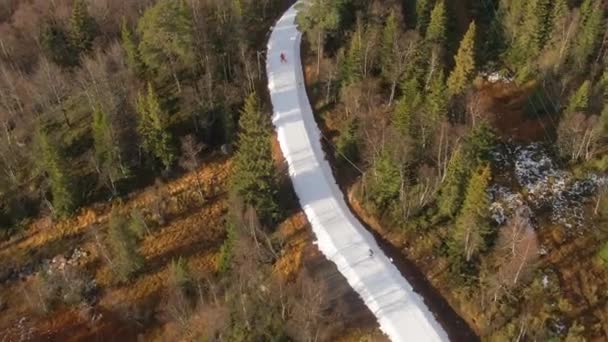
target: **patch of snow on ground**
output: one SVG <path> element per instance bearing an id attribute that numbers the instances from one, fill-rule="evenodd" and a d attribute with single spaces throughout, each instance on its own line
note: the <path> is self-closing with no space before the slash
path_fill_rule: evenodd
<path id="1" fill-rule="evenodd" d="M 608 178 L 595 175 L 590 175 L 582 180 L 574 178 L 572 174 L 559 168 L 554 161 L 546 147 L 537 143 L 527 145 L 513 146 L 506 145 L 491 154 L 499 167 L 503 169 L 512 169 L 516 180 L 521 189 L 517 194 L 507 187 L 497 186 L 492 187 L 489 192 L 494 200 L 491 206 L 492 217 L 499 224 L 503 224 L 516 208 L 527 207 L 533 211 L 549 210 L 551 214 L 551 221 L 567 228 L 581 228 L 584 224 L 584 216 L 583 205 L 584 199 L 594 194 L 600 185 L 608 184 Z"/>

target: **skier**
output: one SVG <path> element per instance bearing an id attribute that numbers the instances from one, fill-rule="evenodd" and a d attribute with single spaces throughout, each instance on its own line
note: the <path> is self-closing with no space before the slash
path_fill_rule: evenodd
<path id="1" fill-rule="evenodd" d="M 281 52 L 280 57 L 281 63 L 287 63 L 287 60 L 284 52 Z"/>
<path id="2" fill-rule="evenodd" d="M 373 257 L 374 253 L 372 249 L 369 249 L 369 256 L 370 258 Z"/>

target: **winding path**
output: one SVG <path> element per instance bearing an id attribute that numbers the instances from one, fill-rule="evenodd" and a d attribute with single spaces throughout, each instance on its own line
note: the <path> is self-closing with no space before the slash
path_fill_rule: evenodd
<path id="1" fill-rule="evenodd" d="M 315 122 L 310 104 L 307 97 L 300 58 L 301 34 L 294 23 L 297 12 L 296 3 L 279 20 L 273 29 L 268 45 L 267 64 L 268 82 L 274 113 L 273 120 L 282 152 L 288 163 L 290 176 L 301 205 L 311 225 L 317 240 L 318 247 L 325 257 L 334 263 L 353 289 L 360 295 L 366 305 L 376 317 L 383 332 L 393 341 L 448 341 L 448 336 L 424 303 L 422 298 L 414 292 L 411 286 L 381 250 L 374 238 L 351 213 L 344 200 L 343 195 L 335 181 L 329 164 L 325 158 L 321 143 L 320 132 Z M 285 53 L 287 61 L 281 61 L 280 54 Z"/>

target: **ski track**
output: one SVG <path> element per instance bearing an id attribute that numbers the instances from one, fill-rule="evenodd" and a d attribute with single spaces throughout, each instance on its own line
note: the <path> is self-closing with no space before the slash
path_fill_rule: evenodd
<path id="1" fill-rule="evenodd" d="M 273 120 L 282 152 L 289 165 L 289 173 L 301 205 L 311 225 L 316 238 L 316 244 L 325 257 L 334 263 L 350 285 L 360 296 L 377 319 L 381 330 L 393 341 L 449 341 L 447 334 L 424 303 L 423 298 L 413 291 L 412 287 L 382 251 L 373 237 L 353 215 L 346 204 L 342 192 L 334 180 L 332 171 L 322 149 L 320 132 L 316 124 L 306 91 L 300 58 L 301 35 L 295 24 L 298 4 L 306 5 L 306 1 L 299 1 L 286 11 L 273 28 L 268 45 L 267 63 L 268 85 L 274 112 Z M 287 62 L 281 62 L 280 53 L 285 53 Z"/>

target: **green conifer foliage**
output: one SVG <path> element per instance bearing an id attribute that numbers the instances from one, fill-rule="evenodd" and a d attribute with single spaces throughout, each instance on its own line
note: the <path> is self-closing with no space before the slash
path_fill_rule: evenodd
<path id="1" fill-rule="evenodd" d="M 386 20 L 382 33 L 382 41 L 380 54 L 381 70 L 383 75 L 385 79 L 390 79 L 390 75 L 386 75 L 392 71 L 391 65 L 394 61 L 394 51 L 396 43 L 398 36 L 398 24 L 396 14 L 392 10 Z"/>
<path id="2" fill-rule="evenodd" d="M 233 190 L 243 201 L 245 205 L 253 207 L 257 212 L 263 223 L 273 223 L 279 216 L 279 207 L 276 200 L 277 192 L 277 177 L 274 162 L 272 158 L 271 139 L 272 128 L 269 115 L 261 111 L 256 93 L 251 93 L 246 100 L 239 121 L 238 148 L 235 156 L 232 183 Z"/>
<path id="3" fill-rule="evenodd" d="M 490 215 L 489 208 L 490 202 L 487 190 L 491 176 L 491 171 L 489 166 L 485 165 L 478 168 L 471 176 L 466 192 L 466 196 L 452 232 L 451 243 L 451 251 L 456 255 L 462 256 L 468 262 L 486 248 L 487 244 L 486 240 L 490 232 L 489 227 L 489 221 Z"/>
<path id="4" fill-rule="evenodd" d="M 448 88 L 451 95 L 458 95 L 463 93 L 475 75 L 476 65 L 475 41 L 476 37 L 476 29 L 475 22 L 472 22 L 460 44 L 459 49 L 455 58 L 455 66 L 448 79 Z"/>
<path id="5" fill-rule="evenodd" d="M 74 0 L 70 18 L 69 35 L 71 46 L 79 53 L 85 52 L 91 50 L 93 41 L 95 37 L 96 26 L 93 18 L 88 13 L 87 3 L 83 0 Z"/>
<path id="6" fill-rule="evenodd" d="M 435 5 L 431 13 L 430 22 L 427 29 L 425 39 L 432 44 L 436 44 L 440 46 L 443 46 L 446 40 L 447 32 L 447 20 L 444 0 L 439 0 Z"/>
<path id="7" fill-rule="evenodd" d="M 583 112 L 587 111 L 589 104 L 589 99 L 591 88 L 591 84 L 589 80 L 586 80 L 577 90 L 570 98 L 568 102 L 568 105 L 565 111 L 566 115 L 571 114 L 577 112 Z"/>
<path id="8" fill-rule="evenodd" d="M 107 114 L 99 108 L 95 108 L 93 115 L 92 132 L 94 144 L 94 155 L 96 167 L 101 175 L 109 180 L 112 192 L 116 193 L 115 181 L 127 177 L 128 171 L 125 165 L 123 165 L 121 157 L 121 150 L 117 140 L 113 132 L 110 121 Z"/>
<path id="9" fill-rule="evenodd" d="M 125 52 L 126 61 L 127 65 L 135 74 L 140 75 L 144 72 L 145 67 L 141 59 L 139 51 L 138 45 L 133 34 L 131 30 L 128 26 L 126 20 L 123 20 L 121 27 L 121 40 L 122 46 Z"/>
<path id="10" fill-rule="evenodd" d="M 138 239 L 135 232 L 129 229 L 129 222 L 125 217 L 118 213 L 118 209 L 113 209 L 110 215 L 106 240 L 106 245 L 108 249 L 112 269 L 115 274 L 116 280 L 120 282 L 125 282 L 129 280 L 131 276 L 142 268 L 145 261 L 138 250 Z"/>
<path id="11" fill-rule="evenodd" d="M 444 217 L 453 217 L 461 207 L 466 183 L 469 173 L 466 168 L 463 158 L 462 150 L 458 147 L 452 154 L 449 162 L 445 178 L 442 183 L 438 200 L 439 216 Z"/>
<path id="12" fill-rule="evenodd" d="M 173 165 L 176 155 L 172 136 L 168 129 L 168 119 L 167 114 L 162 110 L 159 98 L 151 84 L 148 84 L 148 90 L 146 95 L 140 95 L 137 102 L 137 110 L 140 115 L 138 129 L 142 143 L 142 147 L 145 152 L 161 161 L 165 168 L 168 169 Z"/>
<path id="13" fill-rule="evenodd" d="M 386 150 L 376 159 L 372 176 L 372 186 L 369 195 L 376 209 L 382 212 L 399 199 L 401 184 L 400 170 L 391 156 L 389 152 Z"/>
<path id="14" fill-rule="evenodd" d="M 416 0 L 416 26 L 417 30 L 421 33 L 425 32 L 429 23 L 429 18 L 432 8 L 432 4 L 431 0 Z"/>
<path id="15" fill-rule="evenodd" d="M 400 133 L 405 136 L 416 136 L 413 134 L 413 128 L 416 111 L 420 108 L 423 102 L 423 96 L 419 82 L 416 78 L 407 78 L 401 86 L 402 90 L 402 94 L 395 107 L 393 117 L 393 123 Z"/>
<path id="16" fill-rule="evenodd" d="M 38 132 L 38 141 L 41 157 L 42 168 L 47 174 L 51 189 L 53 209 L 56 214 L 60 216 L 65 216 L 70 214 L 77 208 L 78 202 L 74 182 L 70 173 L 70 169 L 61 152 L 57 142 L 51 140 L 48 135 L 43 129 Z"/>
<path id="17" fill-rule="evenodd" d="M 143 62 L 161 77 L 166 77 L 170 75 L 175 78 L 181 73 L 192 68 L 195 64 L 196 60 L 194 49 L 195 44 L 192 14 L 190 8 L 184 0 L 161 0 L 147 10 L 138 22 L 138 32 L 140 37 L 139 52 Z"/>
<path id="18" fill-rule="evenodd" d="M 579 68 L 584 68 L 592 55 L 594 54 L 599 45 L 605 13 L 603 9 L 603 1 L 599 0 L 585 0 L 581 6 L 580 10 L 581 18 L 580 31 L 577 36 L 574 48 L 572 51 L 574 60 Z"/>

